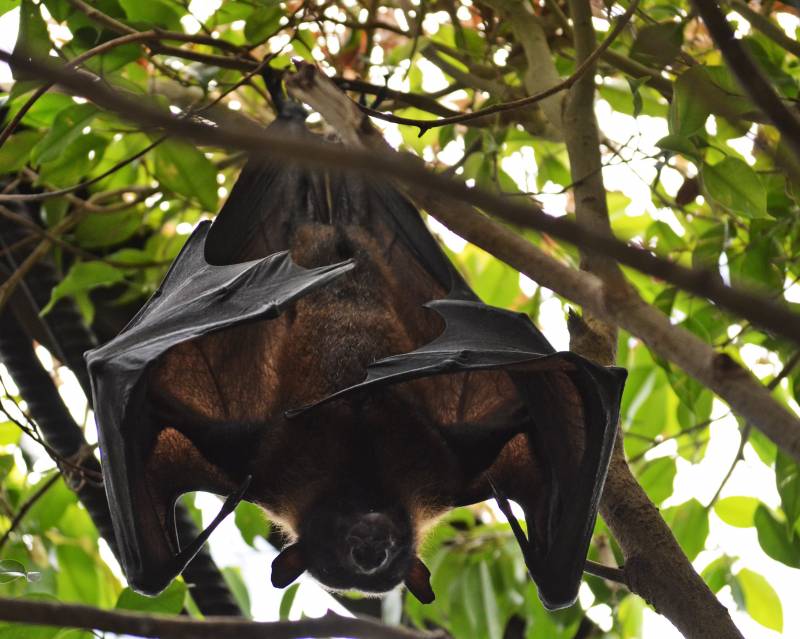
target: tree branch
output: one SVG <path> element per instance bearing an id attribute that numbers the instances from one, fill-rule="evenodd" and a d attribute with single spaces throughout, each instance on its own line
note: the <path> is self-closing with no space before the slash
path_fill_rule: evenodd
<path id="1" fill-rule="evenodd" d="M 687 637 L 741 638 L 728 613 L 694 569 L 661 516 L 631 472 L 623 453 L 622 436 L 619 432 L 601 504 L 601 513 L 622 549 L 625 560 L 625 575 L 632 588 L 663 614 Z M 600 234 L 611 235 L 599 146 L 600 138 L 594 110 L 594 82 L 592 71 L 577 82 L 568 95 L 564 117 L 564 131 L 571 168 L 577 221 Z M 574 314 L 569 321 L 571 349 L 603 365 L 615 364 L 618 329 L 615 324 L 588 311 L 581 320 Z M 611 295 L 622 301 L 632 290 L 615 262 L 606 255 L 581 251 L 581 268 L 600 277 Z M 586 60 L 596 44 L 590 0 L 569 0 L 577 61 Z M 618 514 L 623 511 L 638 513 L 637 526 Z M 653 544 L 654 538 L 661 539 L 661 544 Z"/>
<path id="2" fill-rule="evenodd" d="M 447 636 L 443 633 L 420 632 L 397 626 L 386 626 L 375 620 L 358 618 L 349 618 L 330 613 L 319 619 L 302 619 L 297 621 L 257 622 L 219 617 L 207 617 L 203 620 L 98 609 L 82 605 L 8 598 L 0 598 L 0 620 L 35 625 L 74 628 L 165 639 L 292 639 L 311 637 L 349 636 L 364 639 L 442 639 Z"/>
<path id="3" fill-rule="evenodd" d="M 793 153 L 795 167 L 800 161 L 800 121 L 779 98 L 772 86 L 766 79 L 759 68 L 738 40 L 723 14 L 714 0 L 692 0 L 714 40 L 741 87 L 750 98 L 763 112 L 781 134 L 782 140 Z"/>
<path id="4" fill-rule="evenodd" d="M 386 121 L 419 127 L 421 136 L 430 129 L 452 124 L 468 122 L 498 113 L 517 110 L 534 104 L 572 87 L 579 79 L 586 75 L 594 82 L 593 73 L 585 73 L 594 67 L 595 62 L 608 48 L 623 30 L 632 16 L 640 0 L 634 0 L 623 15 L 619 18 L 614 27 L 605 39 L 575 70 L 572 75 L 550 87 L 532 95 L 515 100 L 490 106 L 476 111 L 445 117 L 430 121 L 400 117 L 363 106 L 360 109 L 366 114 Z"/>
<path id="5" fill-rule="evenodd" d="M 324 143 L 264 135 L 263 131 L 231 126 L 212 128 L 205 125 L 176 118 L 137 99 L 131 100 L 101 86 L 88 86 L 72 72 L 36 62 L 22 61 L 33 72 L 63 84 L 89 97 L 101 106 L 147 126 L 167 127 L 173 133 L 202 143 L 246 150 L 257 157 L 280 155 L 319 166 L 363 170 L 408 182 L 417 193 L 446 198 L 450 207 L 442 207 L 436 214 L 448 227 L 544 285 L 639 336 L 658 354 L 676 363 L 727 401 L 733 409 L 752 421 L 790 456 L 800 461 L 800 421 L 772 398 L 762 386 L 728 357 L 716 354 L 710 346 L 689 332 L 672 325 L 666 316 L 634 295 L 628 295 L 621 304 L 609 294 L 600 280 L 589 275 L 582 275 L 547 256 L 514 233 L 471 211 L 465 202 L 544 231 L 588 249 L 604 252 L 630 265 L 645 265 L 641 270 L 674 283 L 686 281 L 697 294 L 706 294 L 719 303 L 752 320 L 766 315 L 770 326 L 780 328 L 780 333 L 800 338 L 800 323 L 796 315 L 760 296 L 722 285 L 709 272 L 686 269 L 613 239 L 601 237 L 564 218 L 551 218 L 531 204 L 521 204 L 428 172 L 415 161 L 383 152 L 343 149 Z M 0 52 L 0 59 L 11 58 L 8 54 Z"/>
<path id="6" fill-rule="evenodd" d="M 800 43 L 786 35 L 783 29 L 770 20 L 769 17 L 751 9 L 747 3 L 742 0 L 729 0 L 729 5 L 745 18 L 753 27 L 771 39 L 780 46 L 792 54 L 796 57 L 800 57 Z"/>
<path id="7" fill-rule="evenodd" d="M 32 339 L 41 340 L 35 324 L 23 323 L 15 315 L 19 309 L 0 311 L 0 357 L 17 386 L 44 438 L 43 445 L 64 470 L 74 469 L 84 476 L 99 475 L 100 465 L 94 456 L 85 457 L 82 453 L 87 447 L 83 432 L 71 417 L 58 392 L 52 378 L 35 355 Z M 94 337 L 84 324 L 71 300 L 60 299 L 45 319 L 39 318 L 38 312 L 46 303 L 55 284 L 54 274 L 45 262 L 32 268 L 22 290 L 35 318 L 45 334 L 47 347 L 73 371 L 91 403 L 91 391 L 83 353 L 95 345 Z M 203 614 L 229 615 L 238 616 L 241 612 L 207 549 L 203 548 L 184 571 L 184 581 L 194 587 L 193 596 Z M 82 480 L 71 486 L 86 509 L 100 534 L 116 553 L 116 545 L 105 493 L 100 483 Z M 176 526 L 182 543 L 186 544 L 197 536 L 197 530 L 189 519 L 184 508 L 176 508 Z M 0 238 L 13 237 L 13 233 L 0 230 Z M 14 266 L 13 255 L 7 255 L 10 265 Z"/>

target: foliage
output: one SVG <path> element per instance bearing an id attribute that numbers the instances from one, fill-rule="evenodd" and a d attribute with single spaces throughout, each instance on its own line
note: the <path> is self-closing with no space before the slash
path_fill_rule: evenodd
<path id="1" fill-rule="evenodd" d="M 800 274 L 798 189 L 775 159 L 780 139 L 739 87 L 686 1 L 644 0 L 636 16 L 599 62 L 597 80 L 610 218 L 614 233 L 687 266 L 705 267 L 715 276 L 796 305 Z M 29 189 L 53 190 L 100 178 L 70 194 L 49 198 L 35 208 L 36 221 L 59 237 L 48 252 L 60 275 L 44 314 L 61 298 L 71 297 L 102 338 L 118 330 L 156 286 L 196 222 L 215 214 L 240 169 L 243 158 L 221 149 L 197 148 L 136 127 L 77 98 L 51 90 L 36 101 L 0 150 L 0 170 Z M 762 626 L 780 632 L 784 622 L 781 599 L 761 570 L 764 555 L 793 569 L 800 569 L 800 469 L 759 432 L 734 420 L 713 393 L 670 362 L 654 355 L 640 339 L 622 332 L 617 363 L 630 371 L 621 415 L 627 455 L 633 471 L 710 587 Z M 260 58 L 272 52 L 271 67 L 282 70 L 296 57 L 317 61 L 334 76 L 367 80 L 365 100 L 401 116 L 430 120 L 447 113 L 486 107 L 530 94 L 519 34 L 488 5 L 438 0 L 432 3 L 256 1 L 100 0 L 91 4 L 125 26 L 207 34 Z M 443 626 L 456 637 L 502 637 L 517 622 L 525 637 L 572 637 L 588 613 L 609 637 L 641 637 L 645 603 L 624 590 L 593 577 L 577 605 L 552 615 L 542 610 L 506 524 L 482 508 L 457 511 L 435 530 L 425 549 L 438 599 L 429 607 L 406 598 L 403 618 L 414 626 Z M 8 538 L 0 554 L 0 593 L 175 614 L 192 602 L 185 586 L 177 582 L 157 599 L 145 599 L 128 590 L 106 564 L 95 528 L 73 492 L 60 479 L 37 501 Z M 518 197 L 539 197 L 551 213 L 572 215 L 570 168 L 564 143 L 545 126 L 540 104 L 499 116 L 431 129 L 420 137 L 418 127 L 386 125 L 389 138 L 439 171 L 448 169 L 468 183 Z M 260 78 L 242 83 L 243 71 L 216 65 L 208 55 L 230 55 L 230 50 L 191 42 L 180 46 L 199 60 L 136 43 L 115 47 L 83 65 L 115 88 L 193 113 L 219 99 L 202 117 L 246 116 L 265 123 L 273 117 Z M 782 374 L 772 395 L 795 411 L 800 392 L 800 368 L 782 369 L 797 348 L 703 301 L 633 271 L 625 273 L 645 299 L 681 326 L 746 366 L 765 383 Z M 17 48 L 71 59 L 119 35 L 66 0 L 0 0 L 0 15 L 20 9 Z M 548 333 L 561 331 L 567 302 L 520 278 L 517 272 L 470 245 L 450 254 L 486 302 L 529 313 Z M 43 453 L 9 421 L 0 424 L 0 532 L 47 478 Z M 751 55 L 785 101 L 797 101 L 800 64 L 781 44 L 732 13 Z M 574 51 L 559 19 L 564 2 L 531 2 L 561 76 L 574 70 Z M 242 504 L 234 519 L 247 545 L 269 536 L 269 526 L 252 506 Z M 4 100 L 5 123 L 18 113 L 38 85 L 32 78 L 16 78 Z M 743 436 L 742 457 L 730 484 L 716 456 L 738 427 Z M 760 548 L 743 557 L 718 542 L 730 529 L 749 529 Z M 577 250 L 532 233 L 526 237 L 557 259 L 577 267 Z M 621 559 L 601 521 L 590 556 L 606 563 Z M 796 9 L 769 2 L 768 20 L 797 28 Z M 681 477 L 713 466 L 704 486 L 678 490 Z M 628 5 L 595 2 L 597 28 Z M 750 469 L 775 477 L 766 495 L 745 479 Z M 43 628 L 23 631 L 25 637 L 83 637 L 73 631 Z M 383 95 L 383 83 L 421 100 Z M 15 390 L 10 386 L 2 405 L 14 416 Z M 298 592 L 292 588 L 280 607 L 286 618 Z M 17 627 L 0 626 L 0 638 L 22 636 Z"/>

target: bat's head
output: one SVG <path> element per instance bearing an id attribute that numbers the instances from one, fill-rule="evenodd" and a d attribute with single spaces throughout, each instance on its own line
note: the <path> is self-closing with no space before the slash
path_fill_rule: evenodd
<path id="1" fill-rule="evenodd" d="M 316 507 L 309 509 L 312 514 L 302 522 L 299 528 L 297 541 L 284 549 L 274 561 L 272 567 L 272 584 L 284 588 L 306 570 L 324 586 L 333 590 L 358 590 L 365 593 L 385 593 L 404 581 L 415 596 L 425 603 L 433 600 L 433 593 L 429 583 L 429 572 L 415 554 L 415 539 L 411 518 L 404 508 L 398 505 L 364 508 L 364 501 L 344 499 L 339 496 L 331 495 L 319 501 Z"/>

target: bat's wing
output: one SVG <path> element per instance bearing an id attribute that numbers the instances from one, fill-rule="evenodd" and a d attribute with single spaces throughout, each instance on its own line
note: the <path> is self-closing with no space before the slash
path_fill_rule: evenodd
<path id="1" fill-rule="evenodd" d="M 206 531 L 191 545 L 178 552 L 176 539 L 168 524 L 170 510 L 176 494 L 154 492 L 145 480 L 145 458 L 161 424 L 156 424 L 149 403 L 149 373 L 158 359 L 170 349 L 245 324 L 276 317 L 291 303 L 352 269 L 352 263 L 343 263 L 307 270 L 294 264 L 287 252 L 276 253 L 257 260 L 216 266 L 209 264 L 204 256 L 210 224 L 204 223 L 197 228 L 172 266 L 161 286 L 120 335 L 105 345 L 88 353 L 87 360 L 92 381 L 103 462 L 104 479 L 122 564 L 130 583 L 142 592 L 157 593 L 183 570 L 211 531 Z M 232 499 L 228 500 L 218 520 L 230 511 L 246 488 L 244 483 Z M 187 370 L 184 385 L 199 384 Z"/>
<path id="2" fill-rule="evenodd" d="M 441 425 L 443 434 L 463 461 L 469 480 L 456 503 L 471 503 L 495 496 L 510 519 L 532 577 L 536 581 L 543 603 L 551 610 L 573 604 L 577 595 L 616 432 L 621 395 L 626 374 L 622 368 L 602 367 L 569 352 L 556 353 L 526 316 L 485 305 L 475 299 L 454 299 L 450 297 L 426 305 L 444 318 L 445 328 L 438 338 L 411 352 L 382 359 L 369 367 L 364 381 L 329 397 L 325 402 L 390 384 L 417 384 L 412 391 L 423 398 Z M 508 509 L 507 498 L 522 505 L 528 525 L 527 539 Z"/>

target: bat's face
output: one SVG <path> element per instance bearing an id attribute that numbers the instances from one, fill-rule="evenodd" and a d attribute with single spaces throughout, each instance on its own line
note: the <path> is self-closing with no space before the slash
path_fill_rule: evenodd
<path id="1" fill-rule="evenodd" d="M 405 582 L 418 598 L 428 601 L 434 597 L 428 582 L 428 572 L 415 553 L 415 537 L 411 516 L 402 506 L 373 503 L 363 495 L 345 495 L 333 493 L 322 497 L 309 511 L 314 514 L 301 521 L 297 541 L 283 550 L 272 564 L 272 583 L 279 587 L 286 586 L 306 570 L 324 586 L 333 590 L 358 590 L 365 593 L 384 593 Z"/>
<path id="2" fill-rule="evenodd" d="M 318 506 L 313 517 L 303 522 L 300 532 L 300 542 L 306 551 L 309 572 L 325 586 L 335 589 L 357 589 L 364 592 L 386 592 L 403 581 L 411 563 L 413 539 L 410 518 L 402 507 L 364 510 L 356 508 L 337 508 L 335 503 Z"/>

